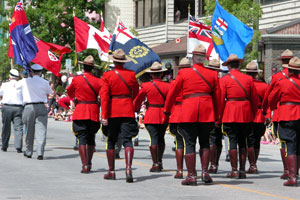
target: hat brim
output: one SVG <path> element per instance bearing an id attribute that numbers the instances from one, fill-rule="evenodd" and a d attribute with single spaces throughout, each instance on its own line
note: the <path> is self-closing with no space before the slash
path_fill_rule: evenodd
<path id="1" fill-rule="evenodd" d="M 241 71 L 246 72 L 257 72 L 258 73 L 264 71 L 259 69 L 260 70 L 253 70 L 241 69 Z"/>
<path id="2" fill-rule="evenodd" d="M 94 67 L 100 67 L 100 66 L 96 64 L 92 64 L 81 61 L 78 61 L 79 64 L 88 65 Z"/>
<path id="3" fill-rule="evenodd" d="M 288 64 L 282 64 L 282 67 L 287 68 L 288 66 Z"/>
<path id="4" fill-rule="evenodd" d="M 192 66 L 188 64 L 184 64 L 186 65 L 180 65 L 174 67 L 176 68 L 188 68 Z"/>
<path id="5" fill-rule="evenodd" d="M 277 60 L 290 59 L 294 56 L 282 56 L 284 57 L 279 57 L 275 59 Z"/>
<path id="6" fill-rule="evenodd" d="M 287 68 L 295 70 L 300 70 L 300 67 L 296 67 L 291 65 L 289 65 L 285 68 Z"/>
<path id="7" fill-rule="evenodd" d="M 215 70 L 221 70 L 220 67 L 212 66 L 206 65 L 208 66 L 205 65 L 204 67 Z"/>
<path id="8" fill-rule="evenodd" d="M 231 59 L 233 60 L 229 60 L 223 63 L 222 62 L 222 66 L 227 66 L 231 63 L 237 61 L 241 63 L 243 62 L 243 59 Z"/>
<path id="9" fill-rule="evenodd" d="M 199 55 L 206 56 L 206 53 L 197 51 L 192 51 L 192 54 L 195 55 Z"/>
<path id="10" fill-rule="evenodd" d="M 154 70 L 148 69 L 144 72 L 149 73 L 155 73 L 167 71 L 168 70 L 164 68 L 165 69 L 158 70 Z"/>
<path id="11" fill-rule="evenodd" d="M 125 62 L 129 62 L 132 60 L 127 56 L 125 54 L 125 59 L 120 60 L 122 59 L 118 59 L 114 57 L 112 56 L 114 55 L 109 55 L 109 59 L 116 62 L 127 63 Z"/>

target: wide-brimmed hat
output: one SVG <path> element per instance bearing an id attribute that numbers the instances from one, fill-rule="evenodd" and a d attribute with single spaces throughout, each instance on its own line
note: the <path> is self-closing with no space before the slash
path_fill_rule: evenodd
<path id="1" fill-rule="evenodd" d="M 234 54 L 230 54 L 230 55 L 227 60 L 223 63 L 221 64 L 224 66 L 228 66 L 229 63 L 234 62 L 236 61 L 241 63 L 243 60 L 243 59 L 238 58 L 238 56 Z"/>
<path id="2" fill-rule="evenodd" d="M 10 76 L 17 77 L 19 77 L 19 74 L 18 70 L 14 69 L 11 69 L 9 72 Z"/>
<path id="3" fill-rule="evenodd" d="M 184 68 L 191 67 L 191 64 L 188 58 L 185 57 L 181 59 L 178 66 L 175 67 L 177 68 Z"/>
<path id="4" fill-rule="evenodd" d="M 158 62 L 154 62 L 150 68 L 145 71 L 145 72 L 150 73 L 155 73 L 167 71 L 167 70 L 166 68 L 162 68 L 162 65 Z"/>
<path id="5" fill-rule="evenodd" d="M 206 68 L 208 68 L 216 70 L 220 70 L 220 63 L 217 59 L 214 59 L 210 60 L 207 66 L 205 65 Z"/>
<path id="6" fill-rule="evenodd" d="M 99 66 L 95 64 L 95 61 L 92 55 L 87 56 L 84 60 L 85 61 L 78 61 L 78 63 L 91 66 L 94 67 L 95 66 Z"/>
<path id="7" fill-rule="evenodd" d="M 300 59 L 298 57 L 295 57 L 291 58 L 287 67 L 287 68 L 295 70 L 300 70 Z"/>
<path id="8" fill-rule="evenodd" d="M 125 53 L 122 49 L 118 49 L 116 50 L 110 55 L 109 56 L 110 59 L 114 61 L 123 63 L 130 62 L 131 60 L 128 56 L 127 57 Z"/>
<path id="9" fill-rule="evenodd" d="M 288 59 L 292 58 L 293 56 L 294 58 L 293 52 L 291 50 L 287 49 L 281 54 L 281 57 L 277 58 L 277 60 Z"/>
<path id="10" fill-rule="evenodd" d="M 250 62 L 246 65 L 246 69 L 242 69 L 241 71 L 248 72 L 258 72 L 256 73 L 261 72 L 263 71 L 259 69 L 258 68 L 258 67 L 256 63 L 257 62 L 252 61 Z"/>
<path id="11" fill-rule="evenodd" d="M 201 45 L 196 46 L 193 51 L 192 54 L 195 55 L 206 55 L 206 50 L 205 46 L 204 46 L 200 44 Z"/>

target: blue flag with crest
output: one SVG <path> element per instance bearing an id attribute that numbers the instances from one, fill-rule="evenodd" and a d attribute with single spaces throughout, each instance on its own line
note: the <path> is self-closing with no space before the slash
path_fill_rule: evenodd
<path id="1" fill-rule="evenodd" d="M 143 74 L 146 69 L 150 68 L 152 64 L 156 61 L 160 63 L 161 61 L 158 55 L 150 48 L 145 44 L 135 37 L 124 25 L 119 19 L 116 27 L 110 44 L 109 53 L 111 53 L 116 50 L 118 49 L 122 49 L 128 57 L 130 57 L 132 61 L 130 62 L 125 63 L 124 67 L 130 70 L 135 71 L 137 77 Z"/>
<path id="2" fill-rule="evenodd" d="M 216 1 L 216 7 L 213 14 L 212 23 L 212 38 L 214 46 L 216 51 L 219 55 L 222 61 L 226 61 L 230 54 L 236 54 L 240 59 L 244 58 L 245 49 L 251 40 L 253 35 L 253 29 L 244 24 L 238 19 L 234 16 L 229 13 Z"/>

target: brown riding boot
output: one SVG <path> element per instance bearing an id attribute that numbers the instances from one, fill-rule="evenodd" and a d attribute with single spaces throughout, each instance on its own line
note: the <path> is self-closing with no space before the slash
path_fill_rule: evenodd
<path id="1" fill-rule="evenodd" d="M 285 148 L 281 148 L 283 149 L 280 149 L 281 157 L 284 169 L 284 173 L 282 174 L 280 178 L 283 179 L 288 179 L 288 176 L 289 174 L 287 160 Z"/>
<path id="2" fill-rule="evenodd" d="M 88 163 L 88 170 L 91 171 L 92 167 L 92 161 L 93 155 L 95 151 L 95 146 L 88 145 L 87 147 L 87 151 Z"/>
<path id="3" fill-rule="evenodd" d="M 89 173 L 88 166 L 87 150 L 87 145 L 80 145 L 79 148 L 78 148 L 81 159 L 82 164 L 82 168 L 81 173 Z"/>
<path id="4" fill-rule="evenodd" d="M 173 177 L 176 179 L 182 179 L 183 177 L 183 163 L 184 149 L 178 149 L 175 151 L 176 155 L 177 171 L 175 176 Z"/>
<path id="5" fill-rule="evenodd" d="M 108 172 L 104 175 L 104 179 L 110 180 L 114 180 L 116 179 L 115 170 L 114 172 L 115 168 L 115 150 L 113 149 L 109 149 L 107 150 L 106 151 L 107 159 L 109 168 Z"/>
<path id="6" fill-rule="evenodd" d="M 229 150 L 230 163 L 232 168 L 232 171 L 228 173 L 226 177 L 229 178 L 238 179 L 239 177 L 239 173 L 237 169 L 237 149 L 231 149 L 233 150 Z"/>
<path id="7" fill-rule="evenodd" d="M 299 177 L 300 163 L 300 157 L 298 154 L 297 156 L 297 165 L 296 176 L 297 180 Z"/>
<path id="8" fill-rule="evenodd" d="M 251 148 L 248 148 L 248 158 L 250 165 L 249 169 L 246 172 L 246 173 L 251 174 L 257 174 L 258 172 L 256 163 L 255 152 L 253 147 L 249 147 Z"/>
<path id="9" fill-rule="evenodd" d="M 159 144 L 158 147 L 158 164 L 161 172 L 163 169 L 163 167 L 162 160 L 165 149 L 165 144 Z"/>
<path id="10" fill-rule="evenodd" d="M 246 148 L 240 148 L 239 151 L 239 161 L 240 165 L 239 176 L 240 179 L 245 179 L 246 177 L 246 173 L 245 169 L 246 163 L 247 152 Z"/>
<path id="11" fill-rule="evenodd" d="M 133 147 L 126 147 L 125 150 L 125 154 L 126 170 L 126 182 L 131 183 L 133 182 L 132 170 L 131 165 L 132 167 L 132 163 L 134 152 L 134 151 Z"/>
<path id="12" fill-rule="evenodd" d="M 150 145 L 150 150 L 152 158 L 153 164 L 150 170 L 150 172 L 160 172 L 161 170 L 158 164 L 158 145 L 152 145 L 151 147 Z"/>
<path id="13" fill-rule="evenodd" d="M 195 153 L 190 153 L 192 154 L 186 154 L 185 156 L 185 160 L 188 173 L 186 177 L 187 178 L 180 183 L 183 185 L 189 185 L 196 186 L 197 184 L 197 180 L 195 175 L 196 155 Z"/>
<path id="14" fill-rule="evenodd" d="M 210 163 L 211 163 L 210 167 L 208 171 L 210 173 L 216 174 L 218 169 L 217 165 L 216 164 L 216 147 L 215 145 L 211 145 L 210 148 Z"/>
<path id="15" fill-rule="evenodd" d="M 284 186 L 297 186 L 296 170 L 297 168 L 297 156 L 295 155 L 289 155 L 288 157 L 287 155 L 288 169 L 289 172 L 288 181 L 284 182 Z"/>
<path id="16" fill-rule="evenodd" d="M 212 183 L 213 181 L 208 172 L 209 161 L 210 157 L 210 149 L 206 148 L 202 148 L 204 149 L 200 149 L 200 156 L 202 169 L 201 178 L 204 183 Z"/>

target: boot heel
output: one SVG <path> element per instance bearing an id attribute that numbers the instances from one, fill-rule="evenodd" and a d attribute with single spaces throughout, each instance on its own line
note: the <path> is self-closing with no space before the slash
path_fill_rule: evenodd
<path id="1" fill-rule="evenodd" d="M 109 171 L 108 172 L 108 173 L 104 175 L 104 179 L 109 180 L 115 180 L 116 178 L 115 172 Z"/>
<path id="2" fill-rule="evenodd" d="M 81 173 L 86 174 L 90 173 L 89 172 L 89 167 L 85 165 L 86 166 L 82 166 L 82 168 Z"/>
<path id="3" fill-rule="evenodd" d="M 129 183 L 133 183 L 133 180 L 132 171 L 133 170 L 130 169 L 126 170 L 126 182 Z"/>

